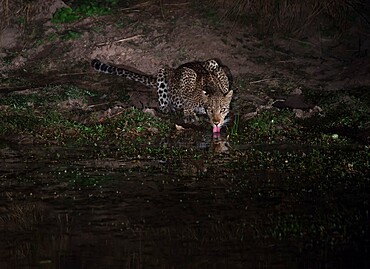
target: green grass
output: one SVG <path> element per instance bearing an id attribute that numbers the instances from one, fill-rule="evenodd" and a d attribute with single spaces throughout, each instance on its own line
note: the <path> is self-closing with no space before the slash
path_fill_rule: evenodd
<path id="1" fill-rule="evenodd" d="M 227 126 L 227 133 L 234 143 L 239 144 L 251 143 L 272 144 L 286 144 L 325 145 L 347 145 L 353 143 L 366 143 L 369 138 L 367 134 L 370 127 L 370 105 L 370 96 L 366 88 L 359 87 L 357 88 L 345 88 L 337 90 L 309 89 L 303 89 L 303 94 L 308 101 L 320 107 L 322 112 L 313 114 L 312 116 L 304 119 L 297 118 L 293 110 L 289 109 L 266 108 L 250 119 L 240 120 L 235 119 L 233 123 Z M 291 91 L 290 87 L 287 91 L 278 90 L 273 92 L 274 87 L 265 87 L 262 89 L 259 85 L 247 86 L 247 81 L 239 78 L 236 82 L 239 90 L 244 91 L 248 89 L 252 94 L 266 96 L 279 96 Z M 243 103 L 237 105 L 247 112 L 256 111 L 255 104 L 251 103 Z"/>
<path id="2" fill-rule="evenodd" d="M 255 117 L 241 124 L 238 119 L 234 124 L 240 125 L 237 137 L 238 141 L 242 143 L 248 142 L 261 143 L 289 143 L 293 137 L 298 138 L 302 135 L 298 127 L 295 123 L 295 118 L 293 113 L 289 110 L 285 110 L 269 109 L 271 110 L 266 110 L 260 113 Z M 231 128 L 230 134 L 235 133 L 236 125 Z"/>
<path id="3" fill-rule="evenodd" d="M 144 141 L 147 134 L 154 133 L 159 133 L 163 134 L 169 131 L 169 127 L 168 123 L 158 118 L 154 118 L 148 113 L 143 112 L 139 110 L 133 108 L 126 110 L 121 114 L 113 119 L 109 122 L 111 130 L 116 137 L 119 138 L 122 136 L 138 136 L 141 140 L 140 136 L 143 135 Z"/>
<path id="4" fill-rule="evenodd" d="M 82 18 L 87 17 L 106 15 L 111 13 L 111 9 L 116 5 L 118 1 L 107 0 L 103 1 L 91 1 L 82 0 L 78 1 L 74 1 L 72 7 L 64 7 L 60 8 L 53 14 L 52 21 L 54 23 L 70 23 L 78 20 Z"/>
<path id="5" fill-rule="evenodd" d="M 71 30 L 61 35 L 61 39 L 65 41 L 71 40 L 75 40 L 81 37 L 83 35 L 80 32 L 72 31 Z"/>
<path id="6" fill-rule="evenodd" d="M 64 41 L 76 40 L 80 38 L 81 38 L 82 34 L 81 32 L 70 30 L 60 33 L 53 33 L 43 37 L 35 41 L 35 46 L 37 47 L 44 44 L 49 42 L 51 43 L 56 42 L 61 40 Z"/>
<path id="7" fill-rule="evenodd" d="M 8 106 L 16 110 L 23 110 L 28 109 L 33 106 L 40 107 L 42 106 L 46 107 L 50 105 L 53 106 L 55 102 L 71 99 L 86 99 L 95 95 L 88 90 L 69 85 L 59 85 L 57 86 L 52 86 L 44 88 L 36 92 L 26 94 L 22 94 L 14 93 L 0 99 L 0 105 Z"/>
<path id="8" fill-rule="evenodd" d="M 240 121 L 240 115 L 235 115 L 233 123 L 231 127 L 227 127 L 227 132 L 229 137 L 237 139 L 236 138 L 238 137 Z"/>
<path id="9" fill-rule="evenodd" d="M 7 51 L 6 56 L 0 58 L 0 61 L 5 64 L 8 65 L 10 65 L 14 58 L 17 57 L 17 53 L 13 52 L 8 52 Z"/>
<path id="10" fill-rule="evenodd" d="M 302 124 L 309 127 L 312 131 L 325 133 L 331 135 L 340 133 L 345 136 L 347 132 L 354 135 L 363 131 L 365 132 L 370 126 L 370 96 L 367 88 L 359 87 L 357 88 L 345 88 L 333 91 L 321 90 L 306 90 L 305 95 L 319 105 L 324 110 L 324 115 L 317 115 L 310 119 L 303 121 Z"/>
<path id="11" fill-rule="evenodd" d="M 48 109 L 41 113 L 36 113 L 24 110 L 23 111 L 1 112 L 1 117 L 4 118 L 0 126 L 0 134 L 4 136 L 10 135 L 14 136 L 21 135 L 30 135 L 44 141 L 52 141 L 61 143 L 74 141 L 90 144 L 104 141 L 109 142 L 106 139 L 113 141 L 118 141 L 122 139 L 130 139 L 137 142 L 146 141 L 150 140 L 151 134 L 162 134 L 169 130 L 168 124 L 160 120 L 153 118 L 148 114 L 135 109 L 130 109 L 118 116 L 103 123 L 86 123 L 76 120 L 68 118 L 66 114 Z"/>
<path id="12" fill-rule="evenodd" d="M 39 91 L 27 94 L 19 94 L 15 93 L 11 94 L 5 98 L 0 99 L 0 106 L 2 106 L 0 113 L 2 120 L 0 124 L 0 135 L 4 137 L 10 136 L 11 137 L 30 136 L 42 141 L 64 143 L 68 141 L 76 141 L 80 143 L 84 143 L 93 144 L 102 141 L 116 140 L 119 141 L 129 138 L 133 141 L 141 142 L 138 140 L 149 141 L 153 136 L 164 134 L 169 131 L 169 123 L 158 118 L 154 118 L 149 114 L 133 108 L 124 110 L 119 114 L 111 118 L 107 118 L 102 122 L 97 121 L 94 117 L 94 113 L 88 110 L 87 106 L 89 101 L 94 98 L 99 98 L 99 94 L 73 86 L 64 85 L 45 88 Z"/>

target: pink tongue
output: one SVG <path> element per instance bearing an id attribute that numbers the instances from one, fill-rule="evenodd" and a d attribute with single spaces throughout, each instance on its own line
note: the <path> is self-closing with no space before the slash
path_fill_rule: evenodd
<path id="1" fill-rule="evenodd" d="M 213 129 L 213 133 L 220 133 L 220 127 L 214 126 Z"/>

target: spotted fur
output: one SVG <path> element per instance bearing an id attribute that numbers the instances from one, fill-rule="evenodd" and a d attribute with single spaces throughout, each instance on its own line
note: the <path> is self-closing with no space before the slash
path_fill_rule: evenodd
<path id="1" fill-rule="evenodd" d="M 95 58 L 91 63 L 94 69 L 100 72 L 118 75 L 141 83 L 149 87 L 157 88 L 159 106 L 161 111 L 167 113 L 174 110 L 181 110 L 183 111 L 186 122 L 197 120 L 196 114 L 207 114 L 210 120 L 211 125 L 219 127 L 223 126 L 226 121 L 226 117 L 229 112 L 229 106 L 234 92 L 230 88 L 232 76 L 228 68 L 220 64 L 218 60 L 212 59 L 205 61 L 198 61 L 190 62 L 180 65 L 177 69 L 169 68 L 160 68 L 156 76 L 141 74 L 103 63 Z"/>

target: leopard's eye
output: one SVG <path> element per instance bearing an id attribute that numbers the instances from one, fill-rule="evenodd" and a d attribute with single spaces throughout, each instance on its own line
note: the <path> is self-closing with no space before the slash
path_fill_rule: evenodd
<path id="1" fill-rule="evenodd" d="M 221 113 L 224 113 L 228 111 L 229 110 L 225 107 L 221 108 L 220 112 L 221 110 Z"/>

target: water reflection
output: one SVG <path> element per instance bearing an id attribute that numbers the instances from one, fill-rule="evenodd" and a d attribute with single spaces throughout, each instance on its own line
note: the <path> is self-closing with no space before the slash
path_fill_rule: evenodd
<path id="1" fill-rule="evenodd" d="M 289 242 L 281 242 L 264 237 L 271 216 L 284 208 L 282 203 L 292 195 L 290 191 L 281 187 L 281 174 L 275 174 L 271 171 L 258 171 L 247 175 L 244 170 L 232 169 L 224 165 L 229 152 L 233 150 L 225 138 L 216 138 L 200 134 L 198 138 L 184 134 L 182 137 L 161 143 L 175 143 L 179 147 L 194 149 L 192 156 L 202 156 L 197 158 L 182 156 L 172 160 L 130 159 L 115 155 L 115 149 L 69 148 L 63 147 L 2 145 L 0 149 L 0 268 L 299 268 L 319 268 L 327 262 L 316 257 L 306 264 L 309 256 Z M 261 181 L 266 181 L 266 188 L 257 190 Z M 334 267 L 342 262 L 334 259 L 330 262 Z M 202 158 L 205 154 L 211 155 L 208 159 Z M 258 193 L 267 197 L 261 199 Z"/>
<path id="2" fill-rule="evenodd" d="M 222 133 L 216 133 L 211 135 L 205 132 L 192 132 L 191 134 L 189 130 L 184 132 L 180 133 L 173 137 L 167 138 L 161 141 L 160 144 L 164 145 L 175 146 L 180 148 L 184 148 L 195 149 L 193 148 L 204 150 L 208 150 L 212 152 L 217 153 L 227 152 L 230 147 L 229 142 L 226 137 L 226 134 Z"/>
<path id="3" fill-rule="evenodd" d="M 7 146 L 2 147 L 1 156 L 0 233 L 1 240 L 0 247 L 0 268 L 26 268 L 35 266 L 41 268 L 197 268 L 202 267 L 225 268 L 231 265 L 235 268 L 243 268 L 249 263 L 256 265 L 265 263 L 264 252 L 260 253 L 261 257 L 256 260 L 255 248 L 256 242 L 248 240 L 248 233 L 255 233 L 254 229 L 249 227 L 249 221 L 243 211 L 225 196 L 224 187 L 212 184 L 215 178 L 211 178 L 204 160 L 188 160 L 181 169 L 187 173 L 179 172 L 169 168 L 164 171 L 158 168 L 158 163 L 152 160 L 144 165 L 137 161 L 130 165 L 130 161 L 91 157 L 94 153 L 87 149 L 48 147 L 37 148 L 24 146 Z M 187 143 L 196 144 L 201 151 L 222 151 L 226 144 L 224 140 L 206 137 L 199 141 L 188 139 L 181 141 L 183 147 Z M 255 255 L 249 255 L 252 249 Z"/>

